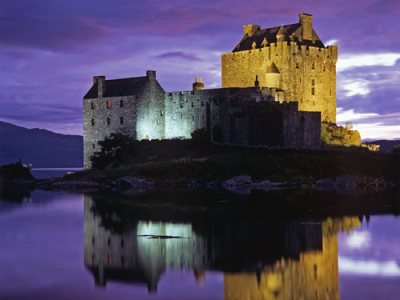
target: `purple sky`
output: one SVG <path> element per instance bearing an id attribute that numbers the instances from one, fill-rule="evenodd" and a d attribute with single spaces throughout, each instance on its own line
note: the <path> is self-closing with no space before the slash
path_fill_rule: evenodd
<path id="1" fill-rule="evenodd" d="M 82 97 L 92 85 L 92 75 L 105 75 L 108 79 L 141 76 L 149 69 L 157 70 L 157 78 L 166 91 L 190 90 L 195 76 L 202 77 L 206 88 L 220 87 L 220 55 L 231 51 L 243 36 L 243 25 L 253 23 L 265 28 L 298 22 L 298 13 L 312 13 L 314 29 L 325 44 L 335 44 L 339 46 L 339 60 L 337 66 L 337 89 L 338 125 L 353 120 L 354 128 L 360 131 L 363 139 L 400 139 L 400 40 L 397 35 L 400 25 L 400 2 L 396 0 L 369 0 L 307 1 L 285 0 L 281 1 L 249 0 L 245 1 L 211 0 L 196 1 L 186 0 L 154 0 L 148 1 L 122 0 L 118 1 L 104 0 L 68 0 L 16 0 L 0 2 L 0 120 L 29 128 L 38 127 L 62 133 L 82 134 Z"/>

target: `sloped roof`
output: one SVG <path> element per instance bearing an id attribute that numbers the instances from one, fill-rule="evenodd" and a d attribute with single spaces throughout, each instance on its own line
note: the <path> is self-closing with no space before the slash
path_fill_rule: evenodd
<path id="1" fill-rule="evenodd" d="M 282 26 L 283 28 L 281 31 L 285 30 L 288 36 L 293 35 L 294 41 L 301 45 L 323 48 L 325 47 L 323 43 L 319 40 L 318 36 L 313 44 L 312 41 L 304 40 L 300 42 L 298 38 L 296 38 L 296 32 L 301 26 L 300 22 L 295 24 L 285 25 L 269 28 L 257 30 L 252 36 L 248 37 L 245 36 L 232 52 L 244 51 L 253 49 L 251 44 L 256 43 L 256 48 L 262 48 L 261 45 L 265 37 L 269 44 L 278 42 L 276 37 Z"/>
<path id="2" fill-rule="evenodd" d="M 115 97 L 136 95 L 148 78 L 145 76 L 143 77 L 125 78 L 121 79 L 105 80 L 105 95 L 102 97 Z M 98 86 L 96 82 L 90 89 L 84 97 L 84 99 L 92 99 L 98 97 Z"/>

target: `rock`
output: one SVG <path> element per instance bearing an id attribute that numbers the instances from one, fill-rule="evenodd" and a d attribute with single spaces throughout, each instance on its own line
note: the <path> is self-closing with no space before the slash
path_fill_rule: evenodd
<path id="1" fill-rule="evenodd" d="M 333 187 L 335 183 L 333 180 L 326 178 L 325 179 L 321 179 L 316 182 L 316 185 L 319 187 Z"/>
<path id="2" fill-rule="evenodd" d="M 239 186 L 241 185 L 252 184 L 251 176 L 247 175 L 241 175 L 229 179 L 222 183 L 221 185 L 224 186 Z"/>
<path id="3" fill-rule="evenodd" d="M 153 188 L 153 182 L 143 179 L 138 178 L 136 177 L 126 176 L 120 178 L 116 180 L 116 185 L 117 189 L 124 190 L 132 189 L 135 190 L 148 190 Z"/>
<path id="4" fill-rule="evenodd" d="M 61 182 L 57 182 L 51 183 L 50 187 L 54 189 L 88 189 L 99 188 L 100 184 L 96 182 L 91 182 L 71 181 L 59 181 Z"/>

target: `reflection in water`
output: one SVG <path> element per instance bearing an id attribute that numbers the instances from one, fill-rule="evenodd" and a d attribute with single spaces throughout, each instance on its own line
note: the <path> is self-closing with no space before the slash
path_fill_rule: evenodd
<path id="1" fill-rule="evenodd" d="M 346 217 L 339 219 L 328 219 L 321 223 L 305 223 L 285 221 L 245 220 L 216 220 L 199 225 L 175 220 L 168 222 L 130 220 L 129 230 L 117 230 L 107 229 L 102 225 L 105 214 L 109 224 L 111 219 L 119 224 L 128 222 L 119 220 L 120 216 L 111 212 L 99 212 L 93 209 L 94 203 L 90 195 L 85 195 L 85 215 L 84 264 L 94 275 L 96 284 L 105 286 L 108 279 L 132 283 L 147 284 L 149 292 L 156 291 L 159 278 L 168 268 L 192 270 L 199 286 L 203 285 L 207 270 L 218 270 L 224 272 L 224 299 L 339 299 L 338 274 L 338 251 L 337 232 L 341 230 L 350 230 L 361 225 L 358 217 Z"/>

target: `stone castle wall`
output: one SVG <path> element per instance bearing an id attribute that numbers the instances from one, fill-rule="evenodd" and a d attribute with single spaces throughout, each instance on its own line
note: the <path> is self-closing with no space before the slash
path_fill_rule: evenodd
<path id="1" fill-rule="evenodd" d="M 136 138 L 136 96 L 126 96 L 124 97 L 111 97 L 107 98 L 85 99 L 83 102 L 83 115 L 84 137 L 84 167 L 85 169 L 90 167 L 90 161 L 89 159 L 95 151 L 99 151 L 100 147 L 97 143 L 102 140 L 111 133 L 120 132 L 126 133 Z"/>
<path id="2" fill-rule="evenodd" d="M 336 123 L 336 65 L 338 52 L 336 46 L 329 46 L 326 48 L 300 46 L 295 42 L 284 42 L 272 43 L 262 48 L 223 54 L 221 55 L 222 78 L 222 87 L 248 87 L 253 86 L 257 75 L 260 87 L 271 87 L 283 90 L 287 93 L 287 101 L 299 101 L 299 111 L 321 111 L 323 120 Z M 279 73 L 269 73 L 267 72 L 274 63 Z"/>

